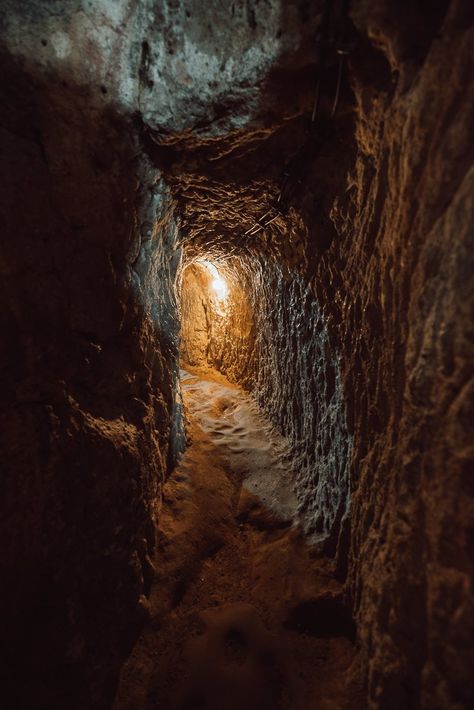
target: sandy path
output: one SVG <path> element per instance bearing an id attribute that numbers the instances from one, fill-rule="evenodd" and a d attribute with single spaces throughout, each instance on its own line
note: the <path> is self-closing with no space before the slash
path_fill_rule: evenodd
<path id="1" fill-rule="evenodd" d="M 318 559 L 291 523 L 295 505 L 284 439 L 276 435 L 250 398 L 218 374 L 182 372 L 183 396 L 187 414 L 190 445 L 165 487 L 159 527 L 154 579 L 149 602 L 144 600 L 147 623 L 123 671 L 114 710 L 258 710 L 274 708 L 293 710 L 362 708 L 357 654 L 352 641 L 353 627 L 342 603 L 341 591 L 328 560 Z"/>
<path id="2" fill-rule="evenodd" d="M 242 485 L 248 492 L 257 496 L 264 505 L 280 519 L 290 521 L 295 518 L 296 508 L 296 500 L 292 488 L 291 473 L 286 441 L 277 435 L 250 396 L 220 377 L 210 374 L 205 378 L 181 370 L 182 387 L 188 415 L 209 437 L 209 454 L 216 445 L 228 459 L 230 468 L 235 475 L 240 476 Z"/>

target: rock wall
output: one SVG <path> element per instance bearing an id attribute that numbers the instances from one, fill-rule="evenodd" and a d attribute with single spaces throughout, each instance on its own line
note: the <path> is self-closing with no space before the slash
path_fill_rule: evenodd
<path id="1" fill-rule="evenodd" d="M 295 192 L 286 218 L 278 217 L 272 228 L 244 238 L 242 226 L 238 226 L 237 248 L 225 228 L 232 223 L 235 207 L 249 219 L 262 215 L 274 195 L 260 174 L 244 194 L 238 177 L 248 164 L 240 154 L 234 160 L 237 186 L 224 181 L 230 165 L 212 166 L 210 178 L 215 195 L 205 203 L 211 241 L 215 239 L 213 204 L 235 201 L 220 213 L 223 251 L 230 245 L 250 267 L 256 284 L 262 272 L 269 289 L 254 289 L 254 328 L 243 364 L 229 367 L 231 373 L 245 372 L 244 384 L 255 386 L 274 421 L 316 458 L 316 471 L 307 493 L 308 511 L 318 511 L 313 481 L 327 481 L 335 467 L 324 468 L 325 436 L 334 462 L 338 449 L 350 454 L 351 510 L 336 545 L 338 571 L 353 602 L 363 654 L 370 708 L 469 707 L 472 703 L 472 565 L 468 559 L 473 513 L 470 479 L 473 451 L 468 431 L 472 404 L 472 173 L 473 153 L 469 135 L 472 125 L 472 11 L 465 2 L 439 3 L 429 8 L 419 3 L 406 14 L 387 3 L 353 3 L 350 12 L 358 33 L 356 48 L 348 61 L 347 80 L 336 122 L 326 127 Z M 262 165 L 273 139 L 283 154 L 292 142 L 282 131 L 268 140 L 255 161 Z M 339 422 L 331 434 L 315 425 L 327 406 Z M 326 405 L 325 390 L 329 391 L 336 381 L 336 410 Z M 319 348 L 325 342 L 331 355 L 321 361 Z M 195 224 L 202 231 L 205 215 L 197 214 Z M 310 429 L 316 447 L 307 446 Z M 195 181 L 208 179 L 197 169 Z"/>
<path id="2" fill-rule="evenodd" d="M 209 360 L 209 346 L 211 335 L 211 320 L 214 313 L 211 300 L 211 275 L 204 267 L 189 265 L 183 271 L 179 292 L 180 296 L 180 354 L 183 367 L 188 365 L 202 367 L 206 367 L 212 364 Z"/>
<path id="3" fill-rule="evenodd" d="M 2 444 L 1 549 L 0 573 L 2 592 L 2 699 L 9 708 L 102 708 L 110 705 L 119 668 L 143 622 L 150 581 L 161 484 L 182 445 L 180 412 L 176 403 L 178 326 L 173 286 L 179 259 L 170 198 L 157 171 L 145 160 L 133 122 L 112 106 L 97 108 L 93 97 L 67 75 L 37 72 L 37 66 L 2 56 L 2 105 L 9 108 L 1 117 L 2 184 L 1 189 L 2 237 L 2 399 L 0 431 Z"/>
<path id="4" fill-rule="evenodd" d="M 255 335 L 254 352 L 256 373 L 253 384 L 258 401 L 288 439 L 292 450 L 298 510 L 303 528 L 315 543 L 320 543 L 325 550 L 335 552 L 341 528 L 349 515 L 350 505 L 349 465 L 352 442 L 347 427 L 345 402 L 340 373 L 339 354 L 331 343 L 322 312 L 310 289 L 301 276 L 290 271 L 281 265 L 264 262 L 261 266 L 254 300 L 255 310 Z"/>
<path id="5" fill-rule="evenodd" d="M 180 319 L 181 323 L 180 341 L 181 355 L 184 364 L 201 367 L 213 367 L 226 374 L 230 380 L 250 388 L 256 367 L 252 351 L 255 338 L 254 331 L 255 280 L 249 267 L 240 259 L 229 259 L 214 262 L 203 259 L 184 267 L 180 289 L 181 303 Z M 209 268 L 224 282 L 226 293 L 220 297 L 213 288 L 214 277 Z"/>
<path id="6" fill-rule="evenodd" d="M 345 359 L 344 382 L 354 430 L 352 529 L 349 582 L 354 598 L 368 673 L 370 707 L 468 707 L 472 702 L 472 565 L 468 562 L 473 508 L 469 480 L 473 454 L 466 415 L 472 405 L 472 272 L 472 142 L 469 136 L 472 124 L 472 11 L 465 2 L 452 2 L 443 22 L 433 13 L 423 26 L 427 11 L 418 8 L 423 33 L 417 40 L 388 4 L 375 10 L 363 4 L 354 7 L 354 19 L 384 52 L 396 84 L 387 83 L 384 89 L 368 84 L 359 67 L 354 67 L 354 90 L 357 101 L 357 160 L 349 181 L 347 205 L 334 205 L 334 218 L 345 244 L 342 250 L 345 268 L 333 279 L 331 293 Z"/>

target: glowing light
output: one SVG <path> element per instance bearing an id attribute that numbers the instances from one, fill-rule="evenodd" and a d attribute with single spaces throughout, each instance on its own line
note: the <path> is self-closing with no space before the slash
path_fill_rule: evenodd
<path id="1" fill-rule="evenodd" d="M 218 299 L 223 301 L 226 297 L 228 292 L 228 288 L 226 283 L 223 278 L 218 276 L 219 277 L 214 278 L 211 284 L 212 287 L 216 293 Z"/>
<path id="2" fill-rule="evenodd" d="M 215 292 L 218 300 L 223 300 L 227 297 L 228 291 L 228 286 L 226 282 L 219 274 L 217 267 L 212 262 L 206 261 L 201 262 L 211 275 L 213 278 L 211 285 L 212 288 Z"/>

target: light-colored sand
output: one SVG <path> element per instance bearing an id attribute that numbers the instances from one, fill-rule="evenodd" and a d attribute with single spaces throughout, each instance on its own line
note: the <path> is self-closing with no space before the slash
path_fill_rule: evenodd
<path id="1" fill-rule="evenodd" d="M 209 437 L 209 454 L 216 445 L 228 459 L 230 467 L 235 474 L 240 476 L 243 488 L 255 496 L 278 518 L 285 521 L 295 520 L 296 510 L 296 501 L 292 484 L 293 474 L 286 440 L 277 434 L 251 397 L 216 374 L 210 372 L 200 376 L 181 369 L 182 389 L 187 411 L 196 423 Z"/>

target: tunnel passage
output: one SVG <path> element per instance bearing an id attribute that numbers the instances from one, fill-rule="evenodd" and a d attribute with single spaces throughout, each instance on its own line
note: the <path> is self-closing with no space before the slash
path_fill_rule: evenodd
<path id="1" fill-rule="evenodd" d="M 243 379 L 243 366 L 249 358 L 247 351 L 253 324 L 253 318 L 249 295 L 249 284 L 241 265 L 237 259 L 222 259 L 215 261 L 204 258 L 197 258 L 188 264 L 185 257 L 179 288 L 180 296 L 180 358 L 183 365 L 210 366 L 223 371 L 230 375 L 234 366 L 236 372 L 233 378 Z"/>
<path id="2" fill-rule="evenodd" d="M 140 0 L 54 2 L 3 0 L 0 11 L 3 113 L 0 118 L 2 241 L 1 438 L 3 475 L 1 496 L 2 689 L 13 705 L 109 710 L 121 665 L 150 613 L 151 587 L 165 583 L 157 558 L 157 532 L 166 502 L 163 493 L 185 443 L 179 390 L 179 276 L 201 259 L 229 269 L 249 314 L 241 333 L 238 313 L 209 320 L 206 346 L 196 355 L 246 388 L 289 440 L 297 473 L 298 519 L 328 564 L 337 563 L 337 576 L 355 619 L 369 709 L 473 707 L 472 512 L 473 291 L 472 3 L 456 0 L 396 4 L 385 0 L 343 2 Z M 329 607 L 302 605 L 303 629 Z"/>
<path id="3" fill-rule="evenodd" d="M 290 443 L 293 462 L 287 476 L 294 482 L 298 503 L 298 518 L 306 532 L 326 550 L 335 554 L 341 532 L 347 525 L 350 508 L 349 463 L 352 443 L 347 425 L 346 408 L 337 352 L 332 346 L 320 307 L 301 277 L 278 264 L 277 260 L 256 254 L 213 261 L 197 257 L 183 268 L 180 288 L 181 366 L 212 367 L 248 390 Z"/>

